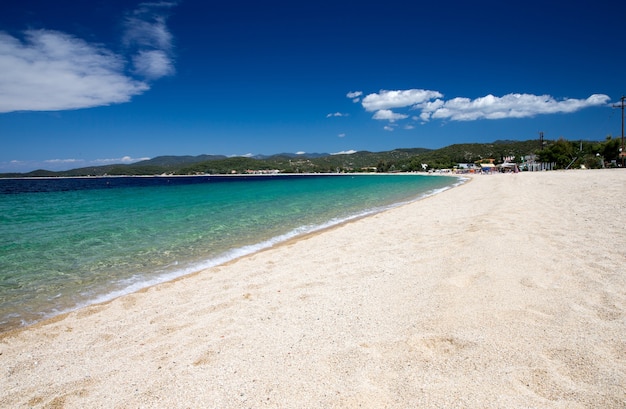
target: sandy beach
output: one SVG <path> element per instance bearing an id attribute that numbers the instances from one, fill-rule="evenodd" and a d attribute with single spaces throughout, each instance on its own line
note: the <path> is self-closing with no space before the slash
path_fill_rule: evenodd
<path id="1" fill-rule="evenodd" d="M 626 408 L 626 170 L 575 171 L 474 176 L 469 182 L 432 197 L 285 243 L 274 248 L 100 305 L 91 306 L 15 332 L 0 335 L 0 408 L 454 408 Z"/>

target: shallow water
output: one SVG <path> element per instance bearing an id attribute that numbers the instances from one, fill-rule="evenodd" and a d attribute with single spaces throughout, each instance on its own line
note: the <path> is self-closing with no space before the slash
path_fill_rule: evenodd
<path id="1" fill-rule="evenodd" d="M 431 194 L 457 183 L 458 178 L 418 175 L 326 175 L 322 176 L 182 177 L 154 177 L 0 180 L 0 332 L 94 302 L 99 302 L 248 254 L 287 239 Z"/>

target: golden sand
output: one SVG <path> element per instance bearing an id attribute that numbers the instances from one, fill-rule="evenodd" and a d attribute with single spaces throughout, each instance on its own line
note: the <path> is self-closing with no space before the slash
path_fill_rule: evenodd
<path id="1" fill-rule="evenodd" d="M 100 305 L 89 307 L 0 338 L 0 407 L 131 408 L 453 408 L 626 408 L 626 170 L 597 170 L 474 176 L 471 182 L 429 198 L 295 240 L 248 257 Z"/>

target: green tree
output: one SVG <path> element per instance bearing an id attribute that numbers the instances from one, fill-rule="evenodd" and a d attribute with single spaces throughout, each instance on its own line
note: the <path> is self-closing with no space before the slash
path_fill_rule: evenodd
<path id="1" fill-rule="evenodd" d="M 615 161 L 620 162 L 619 155 L 619 150 L 621 146 L 621 138 L 613 138 L 609 135 L 601 146 L 599 153 L 603 156 L 605 161 L 608 162 Z"/>
<path id="2" fill-rule="evenodd" d="M 564 169 L 573 161 L 576 156 L 573 144 L 561 137 L 560 139 L 548 147 L 540 151 L 538 155 L 541 162 L 546 162 L 550 163 L 554 161 L 556 169 Z"/>
<path id="3" fill-rule="evenodd" d="M 377 172 L 388 172 L 390 168 L 390 163 L 386 161 L 381 160 L 376 164 Z"/>

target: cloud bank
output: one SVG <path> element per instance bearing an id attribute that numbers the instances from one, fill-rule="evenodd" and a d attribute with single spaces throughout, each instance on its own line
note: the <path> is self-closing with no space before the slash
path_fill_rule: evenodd
<path id="1" fill-rule="evenodd" d="M 27 172 L 36 169 L 44 169 L 54 171 L 62 171 L 76 168 L 92 166 L 99 166 L 111 164 L 129 164 L 150 159 L 149 157 L 135 158 L 128 156 L 124 156 L 120 158 L 106 158 L 89 160 L 72 158 L 60 159 L 49 159 L 38 161 L 29 161 L 13 160 L 9 162 L 0 162 L 0 172 Z"/>
<path id="2" fill-rule="evenodd" d="M 147 91 L 150 87 L 148 82 L 175 73 L 172 57 L 172 37 L 165 24 L 165 12 L 174 3 L 144 3 L 125 21 L 124 45 L 129 52 L 127 56 L 117 54 L 101 46 L 62 32 L 51 30 L 26 30 L 21 39 L 0 31 L 0 113 L 19 111 L 54 111 L 87 108 L 127 102 L 134 96 Z M 129 64 L 134 77 L 126 74 Z"/>
<path id="3" fill-rule="evenodd" d="M 567 98 L 559 100 L 549 95 L 540 95 L 513 93 L 498 97 L 490 94 L 486 96 L 474 99 L 459 97 L 447 100 L 443 100 L 443 94 L 437 91 L 417 89 L 391 91 L 383 90 L 377 93 L 369 94 L 362 98 L 361 103 L 364 109 L 369 112 L 374 112 L 372 118 L 378 120 L 385 120 L 393 123 L 410 117 L 409 112 L 418 111 L 412 118 L 425 122 L 435 119 L 458 121 L 472 121 L 482 119 L 524 118 L 543 114 L 572 113 L 589 107 L 605 105 L 610 101 L 609 96 L 602 94 L 594 94 L 585 99 L 579 99 Z M 392 110 L 404 109 L 407 113 L 396 112 Z M 410 129 L 412 125 L 407 125 L 404 129 Z"/>

